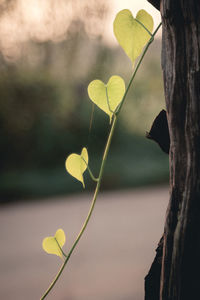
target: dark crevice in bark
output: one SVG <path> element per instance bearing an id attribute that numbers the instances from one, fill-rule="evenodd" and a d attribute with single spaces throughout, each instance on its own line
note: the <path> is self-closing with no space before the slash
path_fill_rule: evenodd
<path id="1" fill-rule="evenodd" d="M 158 246 L 156 250 L 156 255 L 149 271 L 146 277 L 145 278 L 145 300 L 158 300 L 160 299 L 159 294 L 160 296 L 160 287 L 161 267 L 162 261 L 163 245 L 163 235 L 159 242 Z"/>
<path id="2" fill-rule="evenodd" d="M 163 236 L 162 236 L 157 247 L 156 251 L 156 255 L 149 271 L 146 277 L 145 278 L 145 300 L 159 300 L 160 298 L 160 285 L 161 271 L 163 252 Z M 162 110 L 156 117 L 151 127 L 150 132 L 147 132 L 146 137 L 156 142 L 165 153 L 169 154 L 170 145 L 170 141 L 168 124 L 167 120 L 166 111 Z"/>
<path id="3" fill-rule="evenodd" d="M 160 10 L 160 0 L 148 0 L 148 2 L 152 4 L 156 9 Z"/>
<path id="4" fill-rule="evenodd" d="M 166 111 L 164 110 L 162 110 L 157 116 L 154 121 L 150 130 L 150 132 L 147 132 L 146 135 L 147 138 L 152 140 L 156 142 L 165 153 L 169 154 L 170 144 L 170 140 L 168 124 L 167 120 Z"/>

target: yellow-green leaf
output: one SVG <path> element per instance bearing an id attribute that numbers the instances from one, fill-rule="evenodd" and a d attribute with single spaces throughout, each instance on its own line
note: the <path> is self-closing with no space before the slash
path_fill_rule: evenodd
<path id="1" fill-rule="evenodd" d="M 88 86 L 88 94 L 90 99 L 101 109 L 107 114 L 109 115 L 111 121 L 113 114 L 120 103 L 122 99 L 125 92 L 125 85 L 124 81 L 120 76 L 114 75 L 109 80 L 107 84 L 105 84 L 100 80 L 93 80 Z"/>
<path id="2" fill-rule="evenodd" d="M 128 56 L 131 60 L 134 65 L 135 60 L 141 53 L 143 48 L 148 41 L 151 37 L 147 30 L 139 23 L 141 23 L 148 29 L 151 34 L 153 30 L 153 18 L 144 10 L 140 10 L 137 14 L 135 19 L 130 10 L 124 9 L 117 14 L 113 24 L 113 29 L 117 40 Z"/>
<path id="3" fill-rule="evenodd" d="M 65 165 L 66 169 L 70 175 L 71 175 L 81 182 L 82 182 L 84 188 L 85 186 L 83 176 L 83 174 L 87 168 L 88 162 L 88 153 L 86 148 L 83 148 L 81 154 L 79 155 L 74 153 L 69 155 L 67 159 L 66 160 Z"/>
<path id="4" fill-rule="evenodd" d="M 56 235 L 44 238 L 42 245 L 44 250 L 45 251 L 50 254 L 54 254 L 61 257 L 62 259 L 62 253 L 61 249 L 65 243 L 65 234 L 63 230 L 62 229 L 58 229 L 55 234 Z"/>

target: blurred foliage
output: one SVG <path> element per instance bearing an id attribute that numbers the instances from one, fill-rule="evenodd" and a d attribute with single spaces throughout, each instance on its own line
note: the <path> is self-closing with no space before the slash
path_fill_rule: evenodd
<path id="1" fill-rule="evenodd" d="M 46 196 L 71 192 L 80 191 L 82 186 L 67 174 L 64 167 L 65 158 L 72 152 L 80 153 L 83 146 L 88 147 L 91 167 L 97 175 L 109 128 L 109 118 L 97 108 L 94 109 L 92 127 L 90 127 L 92 104 L 87 95 L 87 87 L 90 81 L 98 78 L 105 82 L 114 74 L 122 76 L 127 82 L 132 70 L 128 60 L 120 48 L 104 44 L 100 36 L 89 40 L 83 21 L 73 20 L 69 29 L 67 38 L 57 42 L 45 41 L 30 41 L 24 45 L 24 53 L 14 61 L 10 61 L 6 57 L 0 56 L 0 169 L 0 201 L 4 202 L 11 199 L 17 199 Z M 145 132 L 149 130 L 154 118 L 164 106 L 162 79 L 160 67 L 160 41 L 156 40 L 150 49 L 145 59 L 123 109 L 120 121 L 112 145 L 103 183 L 103 188 L 120 188 L 165 182 L 168 178 L 168 157 L 152 142 L 144 138 Z M 86 179 L 86 188 L 92 188 L 93 183 Z"/>

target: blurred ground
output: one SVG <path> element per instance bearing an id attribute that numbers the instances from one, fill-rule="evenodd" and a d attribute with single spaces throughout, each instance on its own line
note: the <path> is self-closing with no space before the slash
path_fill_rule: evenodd
<path id="1" fill-rule="evenodd" d="M 156 188 L 140 189 L 118 192 L 102 193 L 98 199 L 93 216 L 87 229 L 62 276 L 54 289 L 49 296 L 48 300 L 54 299 L 63 300 L 142 300 L 144 295 L 143 290 L 143 282 L 154 256 L 154 251 L 163 231 L 164 218 L 168 199 L 168 187 L 163 187 Z M 52 201 L 21 203 L 2 206 L 0 212 L 0 238 L 1 242 L 0 253 L 0 299 L 13 300 L 32 300 L 39 299 L 55 275 L 61 262 L 59 258 L 45 253 L 41 246 L 43 237 L 53 235 L 58 228 L 64 228 L 67 240 L 64 249 L 69 248 L 80 228 L 87 213 L 91 199 L 91 195 L 86 193 L 81 196 L 75 195 L 64 198 L 56 198 Z"/>

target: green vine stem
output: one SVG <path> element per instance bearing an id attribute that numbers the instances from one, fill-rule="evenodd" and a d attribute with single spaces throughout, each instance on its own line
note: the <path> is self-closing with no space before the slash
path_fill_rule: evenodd
<path id="1" fill-rule="evenodd" d="M 64 257 L 68 257 L 67 256 L 62 249 L 57 239 L 55 238 L 57 237 L 54 237 L 57 244 L 61 252 Z"/>
<path id="2" fill-rule="evenodd" d="M 136 18 L 135 17 L 135 21 L 139 23 L 148 33 L 152 38 L 152 34 L 145 25 Z"/>
<path id="3" fill-rule="evenodd" d="M 138 70 L 141 63 L 150 45 L 153 41 L 154 37 L 161 26 L 161 22 L 152 35 L 142 54 L 132 75 L 121 102 L 116 112 L 117 113 L 113 115 L 113 119 L 110 131 L 105 148 L 99 173 L 99 175 L 92 201 L 88 214 L 80 231 L 75 241 L 72 246 L 63 263 L 61 267 L 56 276 L 52 282 L 49 287 L 40 299 L 41 300 L 45 299 L 56 283 L 63 271 L 72 254 L 85 230 L 92 214 L 96 201 L 100 188 L 106 161 L 114 131 L 116 126 L 117 119 L 120 112 L 123 104 L 125 100 L 127 94 Z"/>
<path id="4" fill-rule="evenodd" d="M 90 168 L 88 167 L 90 166 L 87 166 L 88 170 L 90 176 L 93 181 L 98 182 L 99 178 L 95 178 Z"/>
<path id="5" fill-rule="evenodd" d="M 92 180 L 98 182 L 99 178 L 95 178 L 88 164 L 82 156 L 81 157 L 82 161 L 83 160 L 87 167 L 87 169 Z"/>

